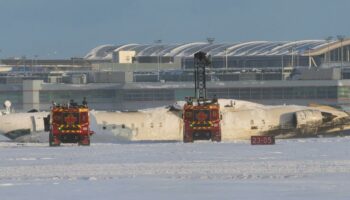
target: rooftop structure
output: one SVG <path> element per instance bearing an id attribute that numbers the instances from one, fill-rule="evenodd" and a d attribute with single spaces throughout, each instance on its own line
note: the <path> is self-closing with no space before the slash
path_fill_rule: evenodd
<path id="1" fill-rule="evenodd" d="M 336 67 L 350 66 L 350 39 L 343 38 L 336 40 L 311 40 L 289 41 L 255 41 L 232 43 L 225 43 L 219 44 L 211 42 L 196 42 L 180 44 L 165 44 L 161 43 L 149 44 L 102 45 L 91 50 L 83 59 L 93 62 L 111 62 L 121 64 L 126 63 L 131 64 L 140 63 L 145 64 L 154 63 L 169 64 L 178 63 L 179 68 L 184 69 L 193 68 L 193 55 L 197 52 L 201 51 L 206 53 L 211 56 L 212 66 L 214 68 L 272 68 L 291 67 L 302 66 L 313 67 L 326 66 L 331 67 L 338 66 Z"/>
<path id="2" fill-rule="evenodd" d="M 310 50 L 315 54 L 324 47 L 328 46 L 328 44 L 340 43 L 337 41 L 332 41 L 328 42 L 325 40 L 301 40 L 292 42 L 284 41 L 254 41 L 235 43 L 218 44 L 202 42 L 197 42 L 181 44 L 148 44 L 144 45 L 138 44 L 114 45 L 105 45 L 99 46 L 91 50 L 85 57 L 86 59 L 91 60 L 98 59 L 96 60 L 112 59 L 113 53 L 121 51 L 136 51 L 136 57 L 147 56 L 181 57 L 193 57 L 194 54 L 199 51 L 207 52 L 208 55 L 215 56 L 262 56 L 285 55 L 290 55 L 292 50 L 294 54 L 303 55 Z M 336 47 L 333 44 L 332 47 Z"/>

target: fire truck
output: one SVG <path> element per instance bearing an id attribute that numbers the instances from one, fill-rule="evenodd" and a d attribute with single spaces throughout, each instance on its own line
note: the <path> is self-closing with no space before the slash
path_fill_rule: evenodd
<path id="1" fill-rule="evenodd" d="M 89 112 L 90 111 L 84 98 L 83 104 L 79 105 L 73 101 L 67 104 L 63 105 L 59 105 L 53 104 L 50 115 L 46 118 L 45 123 L 45 128 L 49 133 L 49 146 L 60 146 L 61 143 L 78 143 L 79 145 L 90 146 L 90 137 L 94 132 L 90 130 Z"/>
<path id="2" fill-rule="evenodd" d="M 205 69 L 210 63 L 208 58 L 204 52 L 199 52 L 194 55 L 195 67 L 194 79 L 195 81 L 195 97 L 186 97 L 186 103 L 183 109 L 183 123 L 184 121 L 183 141 L 186 143 L 190 142 L 194 142 L 194 140 L 209 140 L 219 142 L 221 141 L 221 128 L 220 123 L 221 117 L 220 110 L 220 106 L 216 97 L 210 100 L 206 98 L 206 74 Z"/>

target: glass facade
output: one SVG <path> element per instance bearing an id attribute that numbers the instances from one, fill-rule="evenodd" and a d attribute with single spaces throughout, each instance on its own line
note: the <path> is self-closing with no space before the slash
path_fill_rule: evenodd
<path id="1" fill-rule="evenodd" d="M 98 90 L 94 89 L 92 90 L 61 90 L 57 91 L 53 90 L 46 90 L 40 91 L 39 98 L 40 98 L 40 102 L 42 105 L 47 104 L 45 105 L 50 105 L 53 101 L 57 103 L 62 104 L 69 102 L 70 99 L 72 99 L 80 104 L 85 96 L 87 100 L 90 108 L 95 109 L 110 109 L 114 108 L 114 105 L 116 97 L 116 90 L 110 89 L 102 89 Z M 42 106 L 42 109 L 47 109 L 50 107 L 49 106 Z"/>
<path id="2" fill-rule="evenodd" d="M 47 110 L 51 105 L 52 101 L 59 103 L 65 103 L 72 99 L 79 103 L 86 97 L 91 109 L 102 109 L 104 110 L 117 109 L 121 106 L 126 107 L 130 104 L 141 102 L 150 102 L 148 103 L 166 101 L 168 102 L 182 100 L 189 96 L 194 96 L 194 89 L 185 87 L 177 88 L 147 88 L 143 89 L 139 88 L 131 89 L 126 89 L 120 88 L 110 89 L 72 90 L 51 90 L 47 89 L 40 91 L 39 95 L 40 101 L 40 109 Z M 218 98 L 249 100 L 276 100 L 301 99 L 325 100 L 332 99 L 338 101 L 346 99 L 350 99 L 350 86 L 297 86 L 275 87 L 254 87 L 208 88 L 207 93 L 208 98 L 214 97 L 214 95 Z M 20 110 L 22 108 L 23 98 L 23 93 L 21 90 L 10 91 L 8 90 L 0 93 L 0 102 L 4 102 L 6 100 L 10 100 L 16 110 Z"/>
<path id="3" fill-rule="evenodd" d="M 350 87 L 339 87 L 338 90 L 338 97 L 341 98 L 349 99 L 350 97 Z"/>
<path id="4" fill-rule="evenodd" d="M 137 89 L 133 89 L 131 90 L 125 90 L 123 93 L 123 100 L 126 101 L 170 101 L 175 99 L 175 95 L 174 90 L 170 89 L 149 89 L 145 90 Z"/>
<path id="5" fill-rule="evenodd" d="M 287 87 L 265 88 L 238 88 L 208 89 L 208 97 L 211 98 L 215 95 L 219 98 L 229 98 L 246 100 L 281 99 L 338 99 L 338 90 L 336 86 L 327 86 L 325 87 Z M 345 94 L 349 95 L 350 88 Z"/>
<path id="6" fill-rule="evenodd" d="M 296 56 L 292 58 L 290 55 L 281 55 L 279 56 L 261 56 L 259 57 L 255 56 L 251 56 L 247 57 L 239 56 L 218 57 L 211 57 L 212 68 L 233 68 L 250 69 L 257 68 L 262 69 L 267 68 L 271 69 L 272 68 L 280 69 L 283 64 L 284 67 L 299 66 L 309 66 L 309 58 L 306 56 Z M 183 62 L 182 65 L 184 69 L 194 69 L 194 61 L 192 57 L 188 58 L 183 58 Z M 317 57 L 315 61 L 319 64 Z"/>
<path id="7" fill-rule="evenodd" d="M 191 97 L 195 95 L 194 92 L 194 90 L 192 89 L 178 89 L 174 91 L 175 93 L 175 100 L 180 101 L 180 100 L 184 100 L 187 97 Z"/>
<path id="8" fill-rule="evenodd" d="M 18 109 L 22 109 L 23 95 L 22 91 L 4 91 L 6 92 L 1 91 L 0 98 L 0 102 L 1 104 L 7 100 L 11 101 L 12 105 L 13 108 Z"/>

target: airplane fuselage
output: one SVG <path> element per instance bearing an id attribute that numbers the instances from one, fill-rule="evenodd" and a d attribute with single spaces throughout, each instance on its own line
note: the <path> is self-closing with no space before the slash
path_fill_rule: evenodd
<path id="1" fill-rule="evenodd" d="M 244 101 L 235 101 L 233 105 L 232 100 L 220 100 L 221 108 L 220 112 L 221 118 L 221 122 L 222 140 L 248 139 L 253 135 L 272 135 L 284 137 L 303 137 L 312 136 L 329 133 L 329 134 L 342 132 L 350 130 L 349 116 L 345 112 L 333 109 L 291 105 L 267 106 Z M 92 141 L 114 142 L 115 141 L 183 141 L 183 129 L 182 110 L 172 110 L 165 108 L 157 108 L 134 112 L 119 112 L 91 111 L 90 114 L 91 125 L 90 129 L 96 133 L 92 136 Z M 0 133 L 13 140 L 25 141 L 27 140 L 40 141 L 48 133 L 43 132 L 44 128 L 43 118 L 50 114 L 47 112 L 39 112 L 35 113 L 16 113 L 0 116 Z M 42 136 L 39 140 L 36 136 Z"/>

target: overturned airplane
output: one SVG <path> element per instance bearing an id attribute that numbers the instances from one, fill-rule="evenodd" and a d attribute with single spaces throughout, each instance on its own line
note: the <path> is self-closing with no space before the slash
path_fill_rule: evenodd
<path id="1" fill-rule="evenodd" d="M 348 134 L 350 129 L 350 116 L 345 112 L 329 106 L 316 105 L 306 106 L 288 105 L 268 106 L 245 101 L 225 99 L 218 99 L 221 106 L 220 115 L 221 118 L 220 123 L 222 135 L 222 141 L 227 141 L 241 139 L 250 139 L 251 136 L 260 135 L 272 135 L 278 138 L 311 137 L 323 135 L 335 136 Z M 95 132 L 91 139 L 94 142 L 112 142 L 135 141 L 182 141 L 184 128 L 182 108 L 185 102 L 177 102 L 176 104 L 166 107 L 154 108 L 132 112 L 122 112 L 90 111 L 91 130 Z M 44 132 L 44 118 L 50 113 L 46 112 L 33 112 L 31 113 L 8 113 L 0 116 L 0 134 L 14 141 L 21 142 L 48 142 L 48 132 Z"/>

